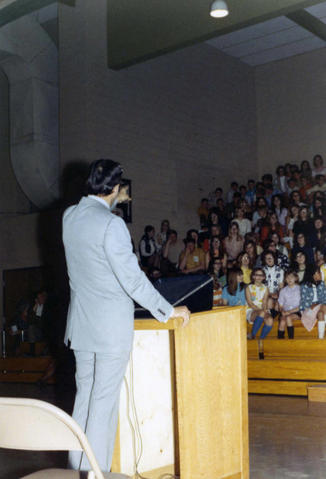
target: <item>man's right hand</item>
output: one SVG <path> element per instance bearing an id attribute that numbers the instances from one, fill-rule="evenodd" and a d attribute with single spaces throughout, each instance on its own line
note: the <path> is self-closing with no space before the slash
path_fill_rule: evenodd
<path id="1" fill-rule="evenodd" d="M 179 317 L 183 318 L 183 327 L 187 325 L 189 322 L 191 313 L 187 307 L 188 306 L 177 306 L 179 307 L 175 307 L 171 316 L 171 318 L 174 317 Z"/>

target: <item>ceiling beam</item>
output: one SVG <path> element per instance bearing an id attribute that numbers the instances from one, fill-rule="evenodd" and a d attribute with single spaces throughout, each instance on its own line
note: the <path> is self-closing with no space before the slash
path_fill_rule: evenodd
<path id="1" fill-rule="evenodd" d="M 305 10 L 302 9 L 288 14 L 287 17 L 288 18 L 302 27 L 309 31 L 323 40 L 326 41 L 326 24 L 324 23 L 316 17 L 312 15 Z"/>
<path id="2" fill-rule="evenodd" d="M 50 4 L 55 2 L 55 0 L 2 0 L 0 3 L 0 27 L 5 25 L 27 14 L 44 7 Z"/>
<path id="3" fill-rule="evenodd" d="M 108 67 L 114 69 L 119 69 L 192 45 L 203 42 L 217 36 L 221 35 L 280 16 L 284 16 L 321 2 L 318 0 L 227 0 L 230 13 L 227 17 L 220 19 L 213 19 L 209 14 L 211 0 L 107 0 L 108 26 Z"/>

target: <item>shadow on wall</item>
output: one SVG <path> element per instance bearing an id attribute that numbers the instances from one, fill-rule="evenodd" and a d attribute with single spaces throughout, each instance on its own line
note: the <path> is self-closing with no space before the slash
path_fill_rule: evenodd
<path id="1" fill-rule="evenodd" d="M 63 340 L 69 301 L 69 284 L 62 240 L 62 216 L 66 208 L 78 202 L 83 195 L 85 182 L 88 172 L 88 164 L 84 161 L 75 161 L 68 165 L 65 169 L 62 176 L 62 197 L 60 201 L 54 203 L 47 209 L 40 212 L 37 228 L 37 235 L 41 258 L 41 262 L 44 267 L 46 276 L 45 281 L 45 289 L 53 295 L 56 299 L 56 303 L 55 314 L 52 315 L 52 320 L 56 322 L 54 329 L 58 332 L 58 343 L 62 345 L 60 355 L 57 359 L 55 394 L 56 398 L 56 404 L 71 413 L 72 404 L 71 399 L 73 396 L 72 391 L 74 387 L 74 360 L 72 352 L 63 346 Z M 60 401 L 64 401 L 62 405 Z"/>
<path id="2" fill-rule="evenodd" d="M 62 196 L 60 200 L 55 202 L 48 208 L 40 212 L 39 218 L 37 235 L 41 256 L 42 263 L 49 272 L 49 277 L 47 283 L 51 289 L 55 290 L 62 293 L 69 294 L 68 280 L 67 276 L 62 239 L 62 216 L 65 209 L 70 206 L 79 202 L 84 193 L 85 183 L 88 172 L 88 165 L 85 161 L 77 160 L 66 166 L 63 172 L 61 186 Z"/>

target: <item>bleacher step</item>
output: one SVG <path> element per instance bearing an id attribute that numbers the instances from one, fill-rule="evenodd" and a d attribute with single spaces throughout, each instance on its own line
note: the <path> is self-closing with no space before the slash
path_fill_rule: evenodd
<path id="1" fill-rule="evenodd" d="M 326 402 L 326 384 L 322 385 L 312 385 L 308 386 L 308 400 L 312 402 Z"/>

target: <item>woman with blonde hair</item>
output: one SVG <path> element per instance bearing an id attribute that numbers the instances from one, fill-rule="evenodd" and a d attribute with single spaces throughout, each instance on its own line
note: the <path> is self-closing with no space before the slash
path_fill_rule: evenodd
<path id="1" fill-rule="evenodd" d="M 224 248 L 226 252 L 229 259 L 235 260 L 239 254 L 243 250 L 244 241 L 243 237 L 239 233 L 239 227 L 236 222 L 232 221 L 229 228 L 228 236 L 224 240 Z"/>

